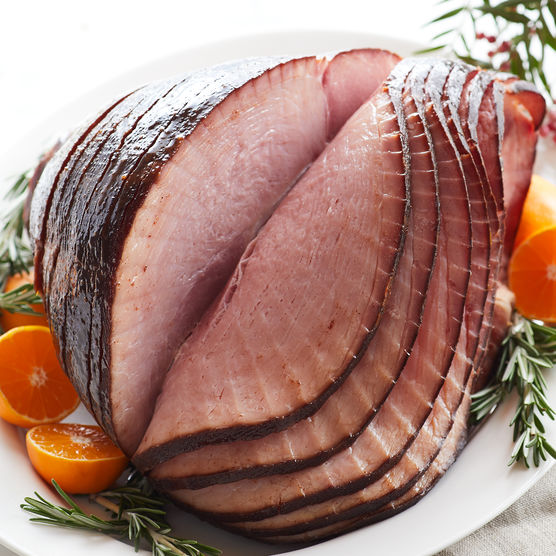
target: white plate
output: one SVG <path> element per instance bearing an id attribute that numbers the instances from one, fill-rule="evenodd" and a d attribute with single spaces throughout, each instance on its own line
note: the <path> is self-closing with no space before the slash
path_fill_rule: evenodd
<path id="1" fill-rule="evenodd" d="M 538 469 L 508 468 L 506 464 L 512 449 L 511 436 L 508 426 L 513 411 L 511 402 L 504 405 L 471 441 L 455 464 L 433 490 L 413 508 L 385 521 L 314 546 L 288 553 L 302 556 L 370 553 L 393 556 L 422 555 L 435 553 L 476 529 L 500 513 L 527 490 L 551 467 L 552 463 L 545 463 Z M 250 55 L 311 53 L 362 46 L 377 46 L 393 50 L 403 55 L 411 54 L 416 45 L 397 39 L 341 32 L 316 32 L 312 31 L 247 37 L 204 46 L 174 55 L 132 71 L 98 88 L 51 117 L 0 158 L 1 178 L 14 175 L 32 164 L 35 156 L 48 145 L 49 138 L 74 125 L 89 112 L 94 112 L 113 96 L 147 81 L 226 60 Z M 0 426 L 0 486 L 2 494 L 0 508 L 0 543 L 19 554 L 30 556 L 49 554 L 68 556 L 79 554 L 110 556 L 129 556 L 133 553 L 130 547 L 103 536 L 31 524 L 18 505 L 35 491 L 53 500 L 53 494 L 34 472 L 27 459 L 21 431 L 2 422 Z M 224 550 L 225 556 L 260 556 L 272 554 L 285 550 L 246 540 L 211 527 L 174 509 L 170 515 L 170 520 L 182 535 L 195 538 Z M 554 168 L 548 165 L 550 152 L 544 152 L 540 172 L 554 179 Z M 548 379 L 552 405 L 556 405 L 556 374 L 549 372 Z M 553 444 L 556 440 L 556 423 L 550 422 L 547 433 Z M 90 418 L 82 408 L 71 420 L 82 422 Z"/>

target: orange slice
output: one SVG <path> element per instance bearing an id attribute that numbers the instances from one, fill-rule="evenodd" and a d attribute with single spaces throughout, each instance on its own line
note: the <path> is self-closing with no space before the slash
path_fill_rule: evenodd
<path id="1" fill-rule="evenodd" d="M 556 185 L 534 174 L 525 200 L 508 271 L 509 288 L 515 293 L 515 304 L 518 311 L 526 317 L 542 320 L 548 323 L 556 322 Z"/>
<path id="2" fill-rule="evenodd" d="M 26 435 L 26 444 L 29 457 L 36 471 L 49 483 L 53 478 L 65 492 L 75 494 L 85 494 L 98 492 L 109 488 L 121 474 L 128 464 L 128 459 L 103 431 L 97 426 L 58 423 L 37 426 L 29 430 Z"/>
<path id="3" fill-rule="evenodd" d="M 514 250 L 522 243 L 533 235 L 545 229 L 556 226 L 556 186 L 545 179 L 537 175 L 533 175 L 528 193 L 525 200 L 517 233 L 514 244 Z"/>
<path id="4" fill-rule="evenodd" d="M 19 326 L 35 325 L 40 326 L 48 326 L 46 316 L 43 314 L 39 316 L 27 315 L 19 313 L 11 313 L 5 310 L 0 312 L 0 325 L 3 330 L 6 331 Z M 34 278 L 32 270 L 30 273 L 24 273 L 11 276 L 7 279 L 4 289 L 6 293 L 26 284 L 33 284 Z M 44 308 L 42 303 L 31 305 L 35 312 L 40 313 L 44 313 Z"/>
<path id="5" fill-rule="evenodd" d="M 15 328 L 0 336 L 0 417 L 13 424 L 24 427 L 59 421 L 75 410 L 79 403 L 79 399 L 72 385 L 59 364 L 49 329 L 41 326 L 25 326 Z"/>
<path id="6" fill-rule="evenodd" d="M 516 296 L 516 308 L 524 316 L 541 320 L 550 323 L 556 323 L 556 225 L 550 228 L 546 228 L 528 238 L 515 249 L 511 258 L 509 268 L 509 286 Z"/>

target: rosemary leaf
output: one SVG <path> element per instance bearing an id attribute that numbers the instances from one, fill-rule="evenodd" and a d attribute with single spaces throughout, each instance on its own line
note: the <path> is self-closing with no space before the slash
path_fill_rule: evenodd
<path id="1" fill-rule="evenodd" d="M 87 514 L 77 502 L 72 498 L 53 480 L 52 485 L 68 507 L 53 504 L 35 492 L 36 498 L 29 497 L 25 498 L 21 508 L 37 517 L 30 518 L 33 522 L 62 527 L 98 532 L 124 540 L 128 540 L 137 552 L 142 545 L 150 548 L 153 554 L 164 556 L 218 556 L 222 551 L 193 540 L 188 540 L 173 536 L 170 527 L 165 521 L 166 512 L 163 508 L 165 501 L 155 493 L 146 480 L 133 468 L 126 485 L 90 496 L 91 500 L 113 516 L 107 519 L 92 514 Z"/>
<path id="2" fill-rule="evenodd" d="M 448 19 L 458 14 L 464 10 L 466 8 L 462 7 L 461 7 L 454 9 L 447 12 L 437 17 L 431 21 L 431 23 L 435 23 L 443 20 Z"/>
<path id="3" fill-rule="evenodd" d="M 515 312 L 513 323 L 504 341 L 496 371 L 490 383 L 484 388 L 472 396 L 471 413 L 471 424 L 477 424 L 493 412 L 509 393 L 515 390 L 518 396 L 518 403 L 510 425 L 513 429 L 513 437 L 515 445 L 510 458 L 509 466 L 521 460 L 528 468 L 532 460 L 533 465 L 537 466 L 549 456 L 556 459 L 556 450 L 546 439 L 543 418 L 555 420 L 556 412 L 549 404 L 546 394 L 547 384 L 542 371 L 556 365 L 556 328 L 548 327 L 523 317 Z"/>
<path id="4" fill-rule="evenodd" d="M 0 214 L 0 287 L 5 283 L 7 276 L 29 270 L 32 263 L 32 253 L 28 234 L 23 221 L 23 211 L 29 180 L 27 171 L 18 177 L 12 186 L 8 189 L 0 203 L 2 210 Z"/>
<path id="5" fill-rule="evenodd" d="M 0 293 L 0 311 L 6 311 L 12 313 L 22 313 L 22 314 L 39 316 L 43 314 L 34 310 L 31 305 L 39 303 L 43 300 L 34 290 L 33 285 L 29 284 L 25 284 L 15 289 L 8 292 Z"/>

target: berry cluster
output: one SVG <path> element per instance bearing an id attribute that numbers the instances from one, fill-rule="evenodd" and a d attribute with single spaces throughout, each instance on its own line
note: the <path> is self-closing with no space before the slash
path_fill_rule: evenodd
<path id="1" fill-rule="evenodd" d="M 554 99 L 554 103 L 547 113 L 544 121 L 539 131 L 540 135 L 543 137 L 551 137 L 556 144 L 556 99 Z"/>
<path id="2" fill-rule="evenodd" d="M 488 57 L 492 60 L 497 54 L 509 53 L 512 49 L 512 45 L 511 41 L 505 40 L 496 45 L 495 44 L 497 41 L 497 37 L 493 35 L 488 35 L 479 31 L 475 36 L 477 40 L 485 40 L 490 43 L 496 46 L 487 52 Z M 501 71 L 510 71 L 510 63 L 509 59 L 508 59 L 501 62 L 497 68 Z"/>

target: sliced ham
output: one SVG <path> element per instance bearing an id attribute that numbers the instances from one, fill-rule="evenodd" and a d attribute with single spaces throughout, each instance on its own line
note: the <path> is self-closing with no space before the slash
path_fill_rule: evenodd
<path id="1" fill-rule="evenodd" d="M 423 116 L 425 126 L 429 131 L 431 151 L 436 154 L 436 145 L 443 143 L 439 135 L 441 128 L 451 144 L 453 156 L 460 161 L 460 172 L 466 176 L 465 185 L 469 200 L 472 228 L 472 271 L 466 296 L 464 319 L 460 331 L 454 357 L 444 383 L 434 402 L 433 409 L 411 445 L 394 468 L 385 473 L 368 487 L 360 490 L 354 494 L 259 522 L 243 524 L 239 527 L 256 536 L 296 534 L 369 512 L 380 507 L 412 486 L 427 469 L 441 449 L 454 423 L 454 418 L 466 390 L 469 397 L 473 362 L 477 352 L 480 330 L 483 324 L 483 310 L 487 295 L 489 251 L 486 247 L 489 239 L 486 205 L 481 185 L 476 173 L 470 168 L 464 173 L 466 163 L 471 162 L 469 157 L 464 157 L 449 130 L 450 125 L 445 118 L 445 112 L 450 100 L 437 83 L 446 83 L 451 70 L 451 64 L 433 64 L 421 63 L 414 67 L 408 79 L 408 88 L 409 104 L 414 106 L 412 98 L 420 99 L 420 91 L 424 90 L 423 101 L 416 100 L 417 106 L 405 111 L 408 121 L 416 111 Z M 446 208 L 447 201 L 442 189 L 448 184 L 439 174 L 441 216 L 450 217 Z M 441 233 L 446 233 L 446 229 L 441 228 Z"/>
<path id="2" fill-rule="evenodd" d="M 226 520 L 245 520 L 288 511 L 354 491 L 378 479 L 398 462 L 415 438 L 426 419 L 451 367 L 460 334 L 465 345 L 469 334 L 462 333 L 464 304 L 466 299 L 470 274 L 472 237 L 468 194 L 458 155 L 451 146 L 438 118 L 427 117 L 426 122 L 436 171 L 440 208 L 440 226 L 436 259 L 425 304 L 423 320 L 415 345 L 395 386 L 369 426 L 350 448 L 334 456 L 320 466 L 289 475 L 280 475 L 228 485 L 219 485 L 194 491 L 181 490 L 173 493 L 173 498 L 185 504 L 219 516 Z M 418 74 L 409 101 L 425 95 L 424 82 L 431 68 L 424 64 L 413 69 Z M 383 93 L 371 101 L 379 106 L 384 103 L 393 111 L 402 102 L 386 82 L 389 94 Z M 435 110 L 430 103 L 420 111 L 423 119 Z M 359 121 L 359 111 L 344 128 L 344 132 Z M 404 62 L 397 67 L 391 77 L 396 85 L 397 71 L 403 71 Z M 420 134 L 413 128 L 411 136 Z M 433 198 L 430 209 L 435 210 Z M 465 356 L 465 347 L 460 355 Z"/>
<path id="3" fill-rule="evenodd" d="M 275 211 L 239 263 L 236 274 L 177 355 L 159 397 L 152 420 L 134 459 L 140 468 L 207 443 L 262 436 L 313 414 L 341 384 L 358 362 L 375 330 L 391 287 L 405 235 L 408 207 L 399 134 L 389 124 L 394 118 L 380 102 L 359 115 L 356 133 L 345 127 Z"/>
<path id="4" fill-rule="evenodd" d="M 129 455 L 133 453 L 146 428 L 163 379 L 176 352 L 229 277 L 246 246 L 302 172 L 315 159 L 342 122 L 378 86 L 399 58 L 385 51 L 363 50 L 340 54 L 330 60 L 312 57 L 288 61 L 267 58 L 231 63 L 142 88 L 115 103 L 70 138 L 46 168 L 34 196 L 32 224 L 38 284 L 46 296 L 48 312 L 64 367 L 96 418 Z M 346 80 L 356 84 L 348 96 L 338 93 Z"/>
<path id="5" fill-rule="evenodd" d="M 374 510 L 370 508 L 351 519 L 323 519 L 321 525 L 302 532 L 264 537 L 265 541 L 275 543 L 294 543 L 301 542 L 305 543 L 330 537 L 388 518 L 416 504 L 440 479 L 455 460 L 457 456 L 465 446 L 468 432 L 467 422 L 470 403 L 470 392 L 474 388 L 477 377 L 474 369 L 468 380 L 463 399 L 453 418 L 453 424 L 438 454 L 414 484 L 408 482 L 399 490 L 400 496 Z M 507 327 L 508 318 L 512 310 L 511 295 L 507 289 L 502 286 L 496 300 L 495 321 L 493 328 L 494 335 L 500 336 Z M 486 365 L 489 366 L 498 348 L 498 344 L 492 344 L 493 351 L 487 351 Z M 485 369 L 479 368 L 477 373 L 482 373 Z"/>
<path id="6" fill-rule="evenodd" d="M 96 419 L 157 486 L 179 504 L 228 529 L 269 542 L 309 542 L 386 518 L 413 504 L 437 482 L 465 445 L 471 393 L 483 384 L 509 320 L 511 297 L 504 285 L 508 257 L 531 174 L 538 126 L 544 114 L 544 100 L 534 89 L 512 77 L 482 71 L 458 62 L 428 59 L 400 60 L 386 51 L 363 49 L 323 58 L 257 59 L 232 63 L 147 85 L 109 105 L 72 135 L 38 171 L 29 224 L 35 243 L 36 273 L 63 366 Z"/>
<path id="7" fill-rule="evenodd" d="M 184 453 L 153 469 L 149 476 L 161 488 L 200 487 L 246 478 L 279 473 L 314 465 L 353 443 L 375 416 L 401 373 L 413 346 L 422 318 L 423 308 L 435 255 L 438 225 L 431 225 L 438 204 L 431 154 L 422 128 L 418 134 L 411 129 L 408 136 L 413 147 L 411 159 L 404 163 L 407 177 L 419 185 L 411 191 L 411 210 L 398 270 L 392 282 L 391 290 L 380 325 L 370 342 L 361 360 L 335 395 L 328 399 L 319 411 L 282 432 L 269 435 L 255 441 L 242 441 L 205 447 L 190 453 Z M 368 116 L 364 113 L 354 117 L 359 122 Z M 335 167 L 327 152 L 326 163 Z M 401 312 L 400 307 L 408 308 Z"/>

